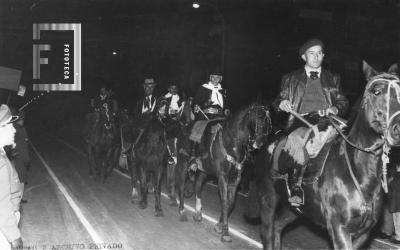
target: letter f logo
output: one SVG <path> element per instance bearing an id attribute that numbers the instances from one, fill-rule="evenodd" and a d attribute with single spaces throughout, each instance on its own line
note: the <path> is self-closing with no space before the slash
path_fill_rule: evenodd
<path id="1" fill-rule="evenodd" d="M 48 58 L 41 58 L 40 55 L 40 51 L 48 51 L 52 50 L 50 44 L 33 44 L 33 79 L 40 79 L 40 65 L 43 64 L 48 64 Z M 40 40 L 40 35 L 41 25 L 39 24 L 33 24 L 33 40 Z"/>

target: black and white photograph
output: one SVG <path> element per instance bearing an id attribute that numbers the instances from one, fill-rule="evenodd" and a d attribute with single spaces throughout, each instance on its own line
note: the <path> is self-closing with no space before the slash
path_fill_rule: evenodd
<path id="1" fill-rule="evenodd" d="M 323 249 L 400 249 L 400 0 L 0 0 L 0 250 L 55 250 L 96 249 L 130 250 Z"/>

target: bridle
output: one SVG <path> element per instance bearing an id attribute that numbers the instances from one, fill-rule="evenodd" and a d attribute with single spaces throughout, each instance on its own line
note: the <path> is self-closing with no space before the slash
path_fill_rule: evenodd
<path id="1" fill-rule="evenodd" d="M 375 153 L 376 151 L 387 143 L 388 127 L 394 118 L 399 114 L 400 114 L 400 110 L 395 112 L 390 116 L 390 104 L 391 88 L 395 91 L 397 101 L 400 105 L 400 88 L 399 84 L 400 82 L 399 78 L 390 74 L 383 73 L 377 76 L 372 80 L 368 84 L 364 95 L 362 104 L 361 104 L 364 109 L 368 101 L 370 103 L 372 93 L 369 92 L 370 89 L 373 83 L 380 81 L 384 81 L 388 84 L 386 96 L 387 100 L 386 111 L 386 129 L 381 141 L 374 144 L 368 148 L 364 148 L 356 145 L 350 141 L 346 135 L 344 135 L 342 131 L 333 120 L 331 116 L 327 117 L 338 132 L 348 144 L 357 149 L 364 152 L 371 153 Z M 384 78 L 386 77 L 390 77 L 390 79 Z"/>
<path id="2" fill-rule="evenodd" d="M 248 148 L 250 151 L 254 151 L 252 150 L 256 149 L 251 146 L 256 142 L 257 137 L 259 136 L 258 132 L 260 128 L 264 128 L 265 125 L 267 125 L 267 131 L 262 131 L 262 132 L 261 136 L 264 137 L 268 136 L 269 132 L 269 131 L 272 127 L 272 124 L 268 109 L 265 106 L 261 105 L 253 105 L 248 111 L 246 115 L 246 116 L 250 116 L 251 112 L 255 109 L 255 122 L 254 133 L 253 137 L 250 132 L 249 136 L 247 149 Z M 260 110 L 265 114 L 263 121 L 259 121 L 259 114 Z"/>

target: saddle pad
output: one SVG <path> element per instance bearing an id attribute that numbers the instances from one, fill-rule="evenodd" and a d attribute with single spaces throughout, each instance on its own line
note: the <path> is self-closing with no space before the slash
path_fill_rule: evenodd
<path id="1" fill-rule="evenodd" d="M 312 129 L 303 127 L 300 127 L 295 130 L 288 135 L 287 141 L 283 151 L 285 151 L 290 155 L 297 164 L 304 165 L 305 163 L 308 158 L 307 152 L 306 152 L 304 147 L 306 143 L 309 138 L 312 131 Z"/>
<path id="2" fill-rule="evenodd" d="M 189 137 L 189 139 L 195 142 L 200 143 L 205 130 L 209 121 L 205 120 L 199 120 L 201 121 L 196 121 L 192 128 L 191 133 Z"/>

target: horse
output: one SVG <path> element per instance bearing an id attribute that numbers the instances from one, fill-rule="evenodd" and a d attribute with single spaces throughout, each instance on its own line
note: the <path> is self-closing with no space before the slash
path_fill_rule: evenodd
<path id="1" fill-rule="evenodd" d="M 194 221 L 199 222 L 202 220 L 202 208 L 201 204 L 202 186 L 207 176 L 212 175 L 218 177 L 218 184 L 222 207 L 219 221 L 215 226 L 215 231 L 221 234 L 221 241 L 226 242 L 231 242 L 228 227 L 228 218 L 233 209 L 237 188 L 241 178 L 241 174 L 243 170 L 242 165 L 246 159 L 246 155 L 252 150 L 260 148 L 266 141 L 267 137 L 271 130 L 271 122 L 268 108 L 258 103 L 254 103 L 242 108 L 230 118 L 224 122 L 223 127 L 220 123 L 207 127 L 204 133 L 203 140 L 204 149 L 202 153 L 202 169 L 196 171 L 195 185 L 196 207 L 196 212 L 193 217 Z M 184 208 L 184 189 L 188 167 L 190 142 L 187 138 L 186 140 L 178 140 L 179 147 L 177 174 L 177 185 L 179 196 L 179 212 L 181 221 L 187 221 L 187 217 Z M 181 135 L 189 137 L 189 131 L 187 130 Z"/>
<path id="2" fill-rule="evenodd" d="M 383 158 L 388 147 L 400 146 L 400 79 L 390 70 L 386 73 L 378 73 L 370 67 L 367 63 L 363 62 L 363 68 L 367 83 L 357 117 L 346 136 L 340 129 L 335 126 L 339 134 L 330 142 L 324 145 L 317 157 L 309 160 L 302 184 L 304 195 L 304 204 L 300 207 L 292 207 L 287 200 L 289 191 L 287 177 L 282 169 L 294 167 L 294 162 L 287 152 L 278 150 L 279 143 L 285 139 L 280 136 L 270 141 L 267 147 L 257 155 L 255 166 L 257 179 L 256 179 L 258 202 L 260 206 L 261 228 L 261 237 L 264 249 L 281 249 L 281 233 L 286 226 L 296 220 L 299 216 L 303 216 L 322 226 L 327 228 L 335 249 L 358 249 L 365 243 L 372 228 L 378 220 L 382 205 L 382 190 L 381 185 Z M 314 170 L 314 174 L 309 173 Z"/>
<path id="3" fill-rule="evenodd" d="M 99 176 L 104 183 L 117 162 L 119 150 L 118 121 L 110 114 L 110 110 L 106 107 L 102 107 L 101 109 L 87 115 L 87 121 L 88 135 L 86 139 L 88 159 L 89 163 L 89 176 L 97 178 Z"/>

